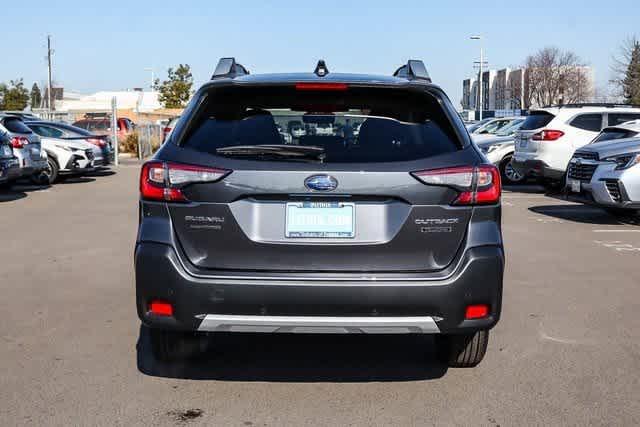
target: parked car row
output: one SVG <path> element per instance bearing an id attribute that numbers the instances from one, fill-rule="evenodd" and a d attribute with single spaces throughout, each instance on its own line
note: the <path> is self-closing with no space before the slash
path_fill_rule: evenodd
<path id="1" fill-rule="evenodd" d="M 531 111 L 515 135 L 515 148 L 511 164 L 512 169 L 524 177 L 535 177 L 551 188 L 566 190 L 573 199 L 617 209 L 635 210 L 640 208 L 640 185 L 634 176 L 640 171 L 636 166 L 636 147 L 639 133 L 640 107 L 628 105 L 606 104 L 571 104 L 559 106 L 552 106 Z"/>
<path id="2" fill-rule="evenodd" d="M 94 170 L 96 167 L 107 166 L 114 160 L 114 151 L 107 136 L 94 134 L 84 129 L 67 124 L 36 119 L 29 117 L 25 120 L 17 115 L 0 114 L 0 185 L 7 187 L 20 178 L 26 178 L 39 185 L 52 184 L 64 176 L 78 176 Z"/>
<path id="3" fill-rule="evenodd" d="M 478 147 L 485 155 L 491 163 L 498 167 L 501 173 L 504 184 L 519 184 L 526 178 L 511 167 L 511 161 L 514 151 L 514 141 L 515 135 L 525 121 L 525 117 L 510 117 L 508 118 L 488 119 L 477 127 L 472 127 L 470 132 L 472 139 Z"/>

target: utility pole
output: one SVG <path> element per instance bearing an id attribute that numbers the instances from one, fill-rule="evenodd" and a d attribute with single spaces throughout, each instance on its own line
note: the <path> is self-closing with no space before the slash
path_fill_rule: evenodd
<path id="1" fill-rule="evenodd" d="M 150 71 L 151 75 L 150 90 L 153 90 L 155 77 L 154 68 L 150 67 L 151 68 L 147 68 L 143 69 L 146 71 Z"/>
<path id="2" fill-rule="evenodd" d="M 475 35 L 470 37 L 471 40 L 476 40 L 480 41 L 480 59 L 478 64 L 479 66 L 478 91 L 479 103 L 476 104 L 479 106 L 479 120 L 483 120 L 483 74 L 484 56 L 482 44 L 481 42 L 482 38 L 480 35 Z"/>
<path id="3" fill-rule="evenodd" d="M 51 119 L 51 113 L 54 109 L 52 102 L 52 63 L 51 59 L 53 52 L 51 48 L 51 37 L 49 34 L 47 37 L 47 52 L 48 74 L 48 88 L 47 92 L 48 98 L 47 97 L 49 118 Z"/>

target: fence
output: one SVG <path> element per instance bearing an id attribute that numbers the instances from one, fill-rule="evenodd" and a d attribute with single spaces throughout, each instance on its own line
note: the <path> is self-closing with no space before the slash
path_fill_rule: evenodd
<path id="1" fill-rule="evenodd" d="M 163 137 L 163 127 L 156 124 L 138 124 L 135 129 L 135 135 L 137 138 L 137 153 L 140 160 L 151 156 L 159 148 L 162 143 Z"/>

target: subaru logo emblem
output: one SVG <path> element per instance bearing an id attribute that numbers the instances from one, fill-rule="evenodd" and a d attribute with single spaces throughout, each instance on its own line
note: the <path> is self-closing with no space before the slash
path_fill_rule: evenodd
<path id="1" fill-rule="evenodd" d="M 307 178 L 304 183 L 306 187 L 310 190 L 315 191 L 332 191 L 336 189 L 338 185 L 338 181 L 334 177 L 327 175 L 314 175 Z"/>

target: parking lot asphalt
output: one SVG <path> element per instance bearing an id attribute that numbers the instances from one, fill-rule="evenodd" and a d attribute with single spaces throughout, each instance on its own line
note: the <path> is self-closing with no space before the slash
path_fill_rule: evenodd
<path id="1" fill-rule="evenodd" d="M 10 193 L 0 193 L 0 425 L 204 425 L 245 426 L 324 425 L 639 425 L 640 417 L 640 220 L 618 220 L 598 209 L 565 202 L 527 186 L 503 195 L 503 228 L 507 257 L 502 320 L 492 332 L 487 357 L 476 369 L 448 369 L 435 361 L 430 336 L 270 336 L 252 335 L 222 336 L 202 360 L 190 365 L 163 365 L 152 360 L 146 335 L 141 335 L 134 302 L 133 253 L 137 222 L 137 194 L 138 164 L 129 160 L 117 172 L 71 180 L 47 189 L 19 185 Z"/>

